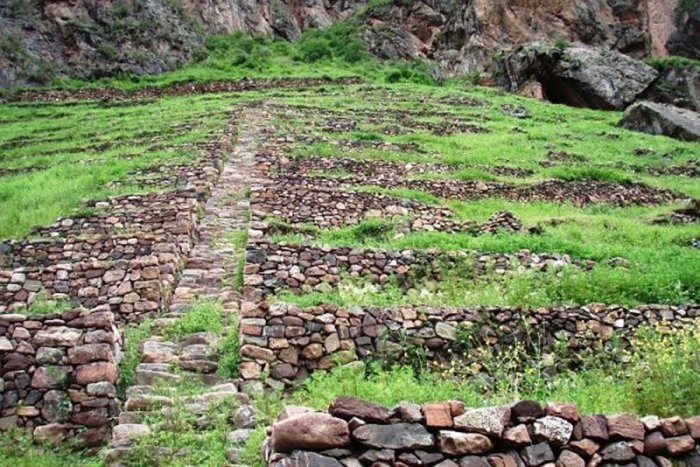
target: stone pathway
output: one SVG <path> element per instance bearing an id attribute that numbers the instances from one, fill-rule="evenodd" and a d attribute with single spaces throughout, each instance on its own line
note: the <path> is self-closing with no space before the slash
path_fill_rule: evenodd
<path id="1" fill-rule="evenodd" d="M 113 440 L 107 455 L 107 466 L 125 465 L 121 462 L 135 439 L 150 432 L 151 428 L 144 424 L 145 415 L 160 410 L 167 410 L 177 402 L 184 403 L 189 412 L 205 414 L 208 404 L 233 396 L 241 404 L 232 418 L 237 434 L 231 438 L 239 441 L 254 424 L 254 411 L 246 394 L 239 392 L 241 382 L 217 375 L 220 345 L 228 331 L 232 315 L 239 313 L 240 295 L 236 289 L 235 278 L 239 262 L 245 258 L 245 248 L 234 245 L 233 236 L 247 231 L 250 216 L 248 200 L 255 152 L 265 134 L 263 123 L 268 114 L 264 106 L 242 108 L 243 114 L 234 119 L 241 122 L 236 143 L 232 144 L 230 132 L 225 132 L 222 148 L 230 155 L 208 200 L 198 228 L 199 240 L 189 255 L 167 312 L 154 323 L 155 334 L 140 344 L 140 362 L 135 371 L 134 385 L 127 389 L 125 405 L 113 430 Z M 217 301 L 223 305 L 223 322 L 227 328 L 222 335 L 206 332 L 190 334 L 169 341 L 161 334 L 165 328 L 189 311 L 193 304 L 202 299 Z M 178 396 L 177 391 L 181 383 L 200 380 L 207 389 L 196 395 Z M 235 461 L 236 449 L 232 449 L 231 461 Z M 168 389 L 174 393 L 173 397 L 167 397 Z"/>

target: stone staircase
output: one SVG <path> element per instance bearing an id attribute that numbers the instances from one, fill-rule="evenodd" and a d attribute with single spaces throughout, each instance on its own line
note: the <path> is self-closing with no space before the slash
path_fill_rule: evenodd
<path id="1" fill-rule="evenodd" d="M 237 408 L 230 414 L 231 430 L 229 437 L 231 447 L 226 456 L 234 466 L 237 462 L 241 445 L 247 440 L 255 424 L 255 410 L 248 395 L 241 391 L 241 381 L 220 375 L 221 342 L 229 332 L 239 310 L 240 296 L 236 288 L 234 278 L 240 261 L 245 261 L 245 249 L 235 246 L 231 239 L 233 233 L 247 231 L 250 216 L 247 195 L 250 189 L 254 152 L 264 134 L 264 129 L 261 125 L 267 113 L 263 106 L 256 109 L 244 107 L 236 145 L 222 149 L 231 153 L 206 205 L 198 230 L 198 241 L 190 252 L 167 312 L 154 322 L 154 334 L 140 343 L 140 362 L 136 368 L 133 385 L 127 389 L 123 409 L 113 430 L 113 439 L 106 455 L 106 465 L 111 466 L 129 465 L 123 461 L 137 439 L 153 432 L 147 421 L 155 414 L 167 414 L 176 407 L 198 416 L 197 423 L 206 426 L 208 407 L 230 397 Z M 222 306 L 223 333 L 201 332 L 168 338 L 166 330 L 201 300 L 215 301 Z M 163 456 L 178 455 L 163 447 Z"/>

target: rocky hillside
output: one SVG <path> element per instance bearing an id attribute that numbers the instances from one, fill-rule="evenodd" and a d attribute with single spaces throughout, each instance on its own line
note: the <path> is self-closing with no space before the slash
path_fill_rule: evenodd
<path id="1" fill-rule="evenodd" d="M 277 35 L 290 40 L 297 38 L 302 30 L 311 27 L 326 27 L 336 20 L 351 15 L 356 5 L 355 1 L 289 0 L 285 2 L 278 0 L 143 0 L 9 0 L 0 2 L 0 88 L 17 82 L 46 83 L 59 72 L 89 78 L 113 75 L 122 72 L 141 74 L 162 72 L 176 67 L 203 54 L 203 38 L 208 34 L 227 33 L 241 30 L 260 35 Z"/>
<path id="2" fill-rule="evenodd" d="M 202 40 L 207 34 L 243 31 L 261 35 L 276 35 L 293 41 L 306 28 L 325 27 L 352 14 L 368 2 L 363 0 L 64 0 L 8 0 L 0 3 L 0 88 L 15 83 L 47 83 L 58 73 L 91 78 L 124 72 L 157 73 L 176 67 L 203 54 Z M 380 1 L 367 4 L 362 34 L 369 50 L 380 58 L 399 59 L 435 59 L 448 75 L 461 75 L 482 70 L 491 63 L 492 53 L 537 39 L 572 41 L 611 48 L 636 57 L 673 54 L 694 57 L 700 56 L 697 36 L 700 30 L 700 2 L 696 0 L 405 0 Z"/>

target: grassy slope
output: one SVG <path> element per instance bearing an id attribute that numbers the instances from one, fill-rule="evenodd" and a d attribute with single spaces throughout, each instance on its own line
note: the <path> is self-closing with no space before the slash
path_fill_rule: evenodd
<path id="1" fill-rule="evenodd" d="M 497 177 L 484 170 L 462 167 L 442 177 L 509 181 L 521 184 L 551 177 L 631 179 L 677 190 L 691 197 L 700 196 L 696 180 L 677 176 L 653 177 L 605 167 L 589 168 L 612 163 L 675 165 L 698 158 L 698 146 L 614 128 L 619 113 L 571 109 L 519 98 L 453 81 L 442 88 L 423 85 L 431 81 L 418 65 L 379 64 L 356 52 L 356 43 L 347 40 L 349 32 L 340 25 L 335 31 L 306 34 L 300 43 L 293 45 L 241 36 L 211 39 L 209 59 L 164 76 L 109 80 L 94 83 L 65 82 L 62 87 L 111 86 L 127 89 L 189 80 L 204 81 L 250 76 L 328 76 L 362 75 L 396 95 L 391 106 L 410 109 L 432 108 L 450 112 L 491 129 L 487 134 L 438 137 L 422 133 L 392 137 L 380 135 L 372 125 L 342 137 L 420 143 L 430 155 L 370 151 L 342 151 L 343 156 L 429 162 L 436 161 L 455 164 L 506 165 L 531 168 L 537 172 L 527 180 Z M 237 100 L 259 98 L 263 94 L 249 93 L 235 96 L 220 95 L 166 98 L 131 106 L 105 107 L 98 103 L 0 105 L 0 169 L 14 169 L 40 164 L 49 168 L 35 173 L 0 177 L 0 239 L 23 235 L 33 226 L 48 223 L 81 207 L 81 200 L 123 192 L 142 192 L 144 187 L 129 185 L 117 190 L 105 188 L 107 181 L 124 178 L 131 169 L 186 160 L 197 153 L 172 144 L 208 141 L 226 122 L 226 113 Z M 442 304 L 484 303 L 506 296 L 511 303 L 549 303 L 560 290 L 576 291 L 564 299 L 622 301 L 692 301 L 698 298 L 700 255 L 686 243 L 700 234 L 697 226 L 651 226 L 645 222 L 676 207 L 620 208 L 597 206 L 582 209 L 553 203 L 510 203 L 496 199 L 470 203 L 436 199 L 425 193 L 396 193 L 451 206 L 461 218 L 482 221 L 499 209 L 510 209 L 528 225 L 555 220 L 564 223 L 546 227 L 546 233 L 536 237 L 514 234 L 478 237 L 433 233 L 407 235 L 401 238 L 364 236 L 352 228 L 321 232 L 315 241 L 322 243 L 407 247 L 471 248 L 486 251 L 512 252 L 525 248 L 600 260 L 622 255 L 632 261 L 632 269 L 619 277 L 604 267 L 597 275 L 574 279 L 572 285 L 558 278 L 540 285 L 525 278 L 506 283 L 491 280 L 478 285 L 445 281 L 430 299 Z M 588 371 L 551 378 L 538 374 L 539 360 L 525 372 L 508 373 L 504 366 L 492 387 L 480 392 L 452 380 L 448 368 L 435 376 L 425 369 L 420 378 L 409 368 L 360 372 L 346 368 L 315 377 L 290 401 L 323 408 L 334 395 L 355 394 L 390 406 L 400 399 L 423 401 L 461 397 L 473 405 L 502 402 L 517 397 L 572 400 L 580 404 L 583 411 L 697 413 L 696 400 L 674 390 L 693 386 L 677 380 L 698 372 L 684 356 L 697 355 L 697 335 L 678 344 L 649 346 L 649 353 L 639 356 L 647 392 L 642 394 L 629 366 L 603 369 L 594 361 Z M 5 434 L 0 439 L 3 461 L 9 465 L 100 465 L 99 458 L 31 446 L 26 437 Z M 331 109 L 359 107 L 381 109 L 388 101 L 379 94 L 359 97 L 353 92 L 333 90 L 333 97 L 295 98 L 293 92 L 270 92 L 290 104 L 315 105 Z M 364 301 L 393 304 L 403 301 L 426 302 L 426 296 L 412 297 L 397 291 L 357 293 L 351 290 L 334 295 L 295 298 L 300 302 L 327 299 L 357 303 Z M 543 169 L 537 163 L 552 148 L 585 155 L 589 160 L 577 167 Z M 465 107 L 437 104 L 439 96 L 456 95 L 487 100 L 487 107 Z M 506 102 L 525 105 L 534 117 L 519 121 L 502 114 L 499 107 Z M 340 155 L 332 146 L 320 144 L 299 149 L 296 155 Z M 265 418 L 274 416 L 282 400 L 276 396 L 258 401 Z M 673 153 L 671 161 L 657 156 L 641 159 L 631 153 L 637 147 L 653 148 L 657 154 Z M 264 433 L 259 430 L 249 446 L 246 461 L 258 462 L 255 452 Z M 180 124 L 194 125 L 184 131 L 172 127 Z M 484 291 L 479 295 L 465 295 L 467 289 Z M 113 144 L 109 149 L 86 147 Z M 654 377 L 647 373 L 653 360 Z M 606 391 L 600 391 L 601 380 L 606 382 Z M 517 125 L 526 133 L 510 131 Z M 650 406 L 650 400 L 666 405 Z M 413 84 L 386 84 L 401 81 Z"/>
<path id="2" fill-rule="evenodd" d="M 644 207 L 617 207 L 600 203 L 582 208 L 566 203 L 537 202 L 523 203 L 494 198 L 471 202 L 442 200 L 422 192 L 367 186 L 366 189 L 451 207 L 459 218 L 482 222 L 499 210 L 510 210 L 528 226 L 541 226 L 543 234 L 508 233 L 479 236 L 433 232 L 393 235 L 391 222 L 379 235 L 366 235 L 366 225 L 319 232 L 312 241 L 319 244 L 358 245 L 393 248 L 440 248 L 446 250 L 470 249 L 498 253 L 516 253 L 522 249 L 570 254 L 573 258 L 596 260 L 600 265 L 589 274 L 547 275 L 492 278 L 476 283 L 446 271 L 445 280 L 438 285 L 425 284 L 425 289 L 436 293 L 407 295 L 396 289 L 378 291 L 364 287 L 285 298 L 306 305 L 328 300 L 348 305 L 360 303 L 421 303 L 467 305 L 484 304 L 547 305 L 553 302 L 580 303 L 596 301 L 627 304 L 660 302 L 671 303 L 695 302 L 700 298 L 699 251 L 690 244 L 700 233 L 697 223 L 682 225 L 653 225 L 652 221 L 684 203 Z M 621 113 L 571 108 L 508 95 L 489 89 L 453 83 L 442 88 L 414 85 L 398 85 L 360 96 L 344 95 L 289 101 L 293 104 L 345 111 L 395 109 L 447 112 L 458 119 L 483 126 L 490 132 L 437 136 L 423 132 L 394 136 L 382 135 L 380 125 L 367 124 L 361 116 L 358 130 L 348 134 L 327 133 L 327 137 L 419 144 L 426 153 L 412 153 L 375 149 L 351 149 L 325 142 L 298 147 L 296 156 L 348 157 L 421 163 L 436 162 L 454 165 L 455 170 L 431 177 L 529 184 L 548 179 L 593 180 L 617 183 L 642 182 L 655 187 L 672 189 L 691 199 L 700 196 L 697 179 L 679 175 L 652 176 L 645 172 L 635 172 L 630 168 L 658 168 L 687 165 L 700 157 L 698 145 L 632 132 L 614 126 Z M 562 151 L 584 158 L 579 162 L 567 162 L 555 167 L 542 167 L 538 162 L 546 160 L 549 151 Z M 535 174 L 522 178 L 492 175 L 487 168 L 500 165 L 531 169 Z M 532 117 L 520 120 L 505 114 L 501 109 L 504 104 L 525 106 Z M 485 104 L 480 106 L 457 106 L 440 100 L 446 97 L 469 99 Z M 610 268 L 606 263 L 619 256 L 630 261 L 630 269 Z M 653 152 L 642 157 L 634 153 L 639 147 Z M 286 235 L 277 240 L 300 240 L 299 235 Z M 289 128 L 302 127 L 306 122 L 292 121 Z"/>

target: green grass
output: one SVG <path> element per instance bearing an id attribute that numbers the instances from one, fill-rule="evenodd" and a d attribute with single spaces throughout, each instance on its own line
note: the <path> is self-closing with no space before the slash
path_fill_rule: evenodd
<path id="1" fill-rule="evenodd" d="M 237 377 L 239 373 L 240 355 L 239 351 L 240 347 L 239 340 L 239 319 L 236 314 L 232 319 L 233 321 L 221 345 L 220 351 L 221 357 L 219 360 L 219 372 L 223 377 L 233 378 Z"/>
<path id="2" fill-rule="evenodd" d="M 200 300 L 174 322 L 166 327 L 163 333 L 166 338 L 173 339 L 195 333 L 202 332 L 212 332 L 216 334 L 223 334 L 223 326 L 222 319 L 223 307 L 220 303 L 208 300 Z"/>
<path id="3" fill-rule="evenodd" d="M 80 210 L 85 199 L 98 199 L 110 195 L 151 191 L 133 181 L 129 174 L 132 170 L 196 160 L 202 151 L 190 145 L 208 142 L 225 127 L 232 101 L 222 96 L 212 99 L 204 95 L 186 98 L 168 98 L 131 105 L 111 107 L 98 103 L 64 104 L 8 104 L 0 106 L 3 123 L 0 127 L 0 145 L 3 149 L 0 158 L 0 171 L 37 168 L 38 170 L 0 177 L 0 239 L 28 234 L 32 227 L 49 223 Z M 124 186 L 109 188 L 109 182 L 122 181 Z"/>
<path id="4" fill-rule="evenodd" d="M 141 323 L 135 327 L 129 327 L 124 330 L 124 340 L 123 357 L 119 364 L 119 371 L 120 379 L 118 387 L 118 393 L 121 399 L 125 398 L 126 390 L 133 384 L 136 368 L 141 361 L 140 345 L 142 341 L 153 335 L 155 327 L 154 321 L 150 320 Z"/>
<path id="5" fill-rule="evenodd" d="M 19 430 L 6 432 L 0 432 L 0 450 L 2 454 L 0 465 L 4 466 L 25 467 L 34 467 L 38 465 L 49 467 L 97 467 L 105 465 L 101 458 L 90 453 L 73 450 L 69 444 L 64 443 L 57 447 L 53 447 L 46 445 L 38 445 L 34 444 L 29 434 Z"/>
<path id="6" fill-rule="evenodd" d="M 227 435 L 232 429 L 229 420 L 237 405 L 234 399 L 229 398 L 210 405 L 203 416 L 194 413 L 184 404 L 177 404 L 165 414 L 150 415 L 145 422 L 153 428 L 153 432 L 137 440 L 126 459 L 127 466 L 135 467 L 159 465 L 178 466 L 184 467 L 193 465 L 214 467 L 227 464 L 226 453 L 230 444 L 227 440 Z M 198 424 L 205 416 L 207 421 L 206 425 Z M 166 448 L 170 454 L 164 454 L 160 448 Z"/>

